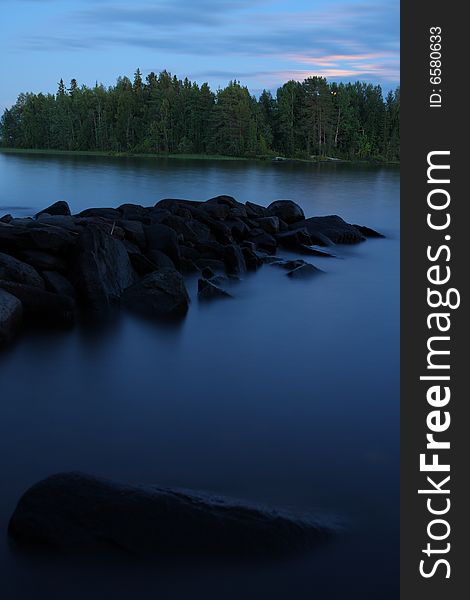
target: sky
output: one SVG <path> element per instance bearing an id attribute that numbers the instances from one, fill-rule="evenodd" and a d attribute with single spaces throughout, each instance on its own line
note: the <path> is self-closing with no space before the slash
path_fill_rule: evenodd
<path id="1" fill-rule="evenodd" d="M 237 78 L 256 95 L 264 88 L 273 90 L 289 79 L 301 80 L 312 75 L 324 76 L 333 81 L 365 81 L 381 85 L 386 92 L 399 84 L 399 0 L 243 0 L 0 0 L 0 109 L 11 106 L 22 91 L 55 92 L 61 77 L 66 82 L 75 77 L 80 84 L 93 85 L 97 82 L 112 86 L 120 75 L 132 76 L 138 66 L 144 75 L 165 69 L 181 78 L 187 77 L 200 83 L 207 81 L 214 90 Z"/>

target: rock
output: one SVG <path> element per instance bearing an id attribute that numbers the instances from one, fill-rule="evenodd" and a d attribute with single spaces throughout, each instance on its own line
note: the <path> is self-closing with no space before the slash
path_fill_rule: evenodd
<path id="1" fill-rule="evenodd" d="M 288 224 L 294 223 L 306 218 L 301 207 L 294 202 L 290 200 L 279 200 L 272 203 L 268 206 L 268 211 L 270 215 L 276 216 L 283 221 Z"/>
<path id="2" fill-rule="evenodd" d="M 203 278 L 206 279 L 210 279 L 216 276 L 215 275 L 215 274 L 210 267 L 206 267 L 202 269 L 201 273 Z"/>
<path id="3" fill-rule="evenodd" d="M 280 219 L 276 216 L 269 217 L 265 217 L 257 219 L 256 220 L 257 225 L 265 231 L 270 234 L 275 234 L 279 233 L 280 227 Z"/>
<path id="4" fill-rule="evenodd" d="M 163 199 L 155 204 L 155 208 L 168 210 L 172 211 L 180 207 L 187 208 L 196 208 L 200 206 L 203 202 L 199 201 L 179 199 Z"/>
<path id="5" fill-rule="evenodd" d="M 225 221 L 226 226 L 230 229 L 231 234 L 235 240 L 241 241 L 249 234 L 250 228 L 241 218 L 231 218 Z"/>
<path id="6" fill-rule="evenodd" d="M 134 243 L 143 251 L 146 247 L 146 237 L 142 223 L 138 221 L 134 220 L 120 219 L 117 223 L 118 226 L 123 229 L 126 239 Z"/>
<path id="7" fill-rule="evenodd" d="M 228 218 L 230 214 L 230 209 L 229 205 L 225 204 L 220 204 L 216 201 L 211 201 L 201 205 L 201 209 L 207 214 L 211 217 L 218 220 L 224 220 Z"/>
<path id="8" fill-rule="evenodd" d="M 360 231 L 353 226 L 347 223 L 340 217 L 335 215 L 320 217 L 312 217 L 296 223 L 291 226 L 291 230 L 298 229 L 306 229 L 310 235 L 313 243 L 319 243 L 314 240 L 315 236 L 325 236 L 331 242 L 339 244 L 352 244 L 362 242 L 365 238 Z"/>
<path id="9" fill-rule="evenodd" d="M 45 287 L 44 281 L 36 270 L 31 266 L 9 255 L 0 252 L 0 279 L 30 285 L 42 289 Z"/>
<path id="10" fill-rule="evenodd" d="M 126 249 L 122 242 L 114 238 L 97 227 L 91 226 L 81 234 L 78 243 L 78 250 L 75 262 L 74 283 L 81 298 L 84 302 L 86 307 L 93 312 L 100 313 L 117 304 L 123 291 L 135 282 L 136 277 Z"/>
<path id="11" fill-rule="evenodd" d="M 227 273 L 234 275 L 240 275 L 246 272 L 247 268 L 243 253 L 239 245 L 233 244 L 225 247 L 224 261 L 226 266 Z"/>
<path id="12" fill-rule="evenodd" d="M 75 300 L 76 298 L 76 293 L 74 288 L 70 281 L 60 273 L 55 271 L 43 271 L 42 275 L 46 283 L 47 290 L 60 295 L 69 297 Z"/>
<path id="13" fill-rule="evenodd" d="M 23 312 L 22 305 L 20 300 L 3 289 L 0 289 L 0 347 L 10 342 L 16 335 L 21 325 Z"/>
<path id="14" fill-rule="evenodd" d="M 214 556 L 267 557 L 308 550 L 329 538 L 333 531 L 307 515 L 299 518 L 290 514 L 211 495 L 184 490 L 165 489 L 153 486 L 132 486 L 73 472 L 53 475 L 32 486 L 23 494 L 9 522 L 8 533 L 20 546 L 45 546 L 57 551 L 119 550 L 141 557 L 158 555 L 167 557 Z"/>
<path id="15" fill-rule="evenodd" d="M 254 218 L 260 218 L 270 216 L 267 208 L 263 206 L 248 201 L 245 204 L 248 216 Z"/>
<path id="16" fill-rule="evenodd" d="M 47 208 L 41 211 L 36 214 L 36 218 L 42 214 L 55 215 L 66 216 L 70 216 L 71 214 L 70 208 L 67 202 L 63 201 L 58 201 L 53 204 Z"/>
<path id="17" fill-rule="evenodd" d="M 76 241 L 76 235 L 59 227 L 45 225 L 38 221 L 31 220 L 31 225 L 20 226 L 0 223 L 0 251 L 5 252 L 34 249 L 54 253 L 68 253 Z"/>
<path id="18" fill-rule="evenodd" d="M 122 218 L 122 213 L 118 209 L 112 208 L 91 208 L 84 210 L 77 215 L 80 217 L 98 217 L 103 218 L 110 221 L 117 221 Z"/>
<path id="19" fill-rule="evenodd" d="M 144 228 L 147 246 L 146 255 L 157 263 L 159 258 L 161 258 L 157 251 L 162 252 L 172 260 L 175 266 L 179 267 L 180 257 L 180 252 L 178 244 L 177 236 L 174 230 L 165 225 L 156 223 Z"/>
<path id="20" fill-rule="evenodd" d="M 275 253 L 277 250 L 278 244 L 275 238 L 261 229 L 253 229 L 247 237 L 247 241 L 253 242 L 257 248 L 264 250 L 271 253 Z"/>
<path id="21" fill-rule="evenodd" d="M 288 272 L 286 275 L 294 279 L 304 279 L 309 278 L 323 272 L 317 268 L 313 265 L 309 263 L 305 263 L 301 265 Z"/>
<path id="22" fill-rule="evenodd" d="M 4 215 L 0 218 L 0 222 L 8 224 L 13 220 L 13 218 L 11 214 L 8 214 Z"/>
<path id="23" fill-rule="evenodd" d="M 288 231 L 280 233 L 278 233 L 275 237 L 279 245 L 294 250 L 303 245 L 311 245 L 312 241 L 308 232 L 305 228 L 292 231 Z"/>
<path id="24" fill-rule="evenodd" d="M 242 250 L 246 265 L 247 269 L 251 270 L 255 270 L 259 268 L 263 263 L 262 259 L 258 256 L 254 250 L 248 246 L 242 246 Z"/>
<path id="25" fill-rule="evenodd" d="M 127 308 L 142 315 L 153 318 L 170 317 L 182 317 L 186 314 L 189 304 L 189 296 L 186 289 L 183 278 L 179 272 L 173 269 L 165 269 L 151 273 L 145 277 L 139 282 L 126 289 L 122 296 L 122 304 Z"/>
<path id="26" fill-rule="evenodd" d="M 234 197 L 226 195 L 220 195 L 215 197 L 211 198 L 204 203 L 205 205 L 210 204 L 214 204 L 214 203 L 227 206 L 232 209 L 239 207 L 240 205 Z"/>
<path id="27" fill-rule="evenodd" d="M 156 266 L 155 270 L 168 269 L 175 269 L 176 266 L 170 257 L 163 252 L 158 250 L 153 250 L 151 253 L 151 260 Z M 177 264 L 181 265 L 181 258 Z"/>
<path id="28" fill-rule="evenodd" d="M 0 288 L 6 291 L 20 300 L 23 307 L 23 313 L 25 318 L 41 325 L 68 326 L 74 323 L 75 319 L 75 304 L 71 298 L 43 290 L 37 287 L 8 281 L 0 280 Z"/>
<path id="29" fill-rule="evenodd" d="M 20 253 L 21 259 L 36 269 L 41 270 L 58 271 L 64 273 L 67 271 L 67 264 L 65 260 L 59 256 L 36 250 L 25 250 Z"/>
<path id="30" fill-rule="evenodd" d="M 225 246 L 215 241 L 203 241 L 195 244 L 195 248 L 199 253 L 201 258 L 214 258 L 220 260 L 224 260 L 225 256 L 226 250 Z"/>
<path id="31" fill-rule="evenodd" d="M 183 217 L 170 213 L 161 219 L 161 224 L 168 226 L 172 229 L 179 235 L 180 235 L 185 242 L 198 243 L 196 242 L 207 241 L 213 239 L 210 229 L 208 226 L 193 219 L 192 218 L 190 213 L 189 219 L 184 219 Z"/>
<path id="32" fill-rule="evenodd" d="M 266 257 L 267 264 L 290 271 L 294 270 L 301 266 L 308 264 L 304 260 L 300 259 L 290 260 L 279 259 L 276 257 Z"/>
<path id="33" fill-rule="evenodd" d="M 138 252 L 132 252 L 134 253 L 129 253 L 129 255 L 132 265 L 135 270 L 140 276 L 144 276 L 159 269 L 156 264 L 152 261 L 142 254 Z"/>
<path id="34" fill-rule="evenodd" d="M 206 279 L 198 279 L 198 298 L 201 300 L 210 300 L 218 298 L 231 298 L 232 296 L 224 290 L 217 286 L 214 281 L 210 281 Z"/>
<path id="35" fill-rule="evenodd" d="M 355 224 L 352 226 L 355 227 L 364 237 L 375 238 L 385 238 L 385 235 L 384 235 L 377 231 L 373 229 L 366 226 L 363 226 Z"/>
<path id="36" fill-rule="evenodd" d="M 295 251 L 300 254 L 306 255 L 323 257 L 328 258 L 337 258 L 337 256 L 326 251 L 311 247 L 304 244 L 300 244 L 296 247 Z"/>
<path id="37" fill-rule="evenodd" d="M 127 203 L 119 206 L 117 209 L 121 215 L 124 220 L 139 221 L 143 222 L 147 216 L 147 212 L 144 206 Z"/>
<path id="38" fill-rule="evenodd" d="M 42 225 L 49 225 L 61 228 L 71 232 L 78 233 L 82 232 L 83 226 L 83 220 L 75 217 L 58 215 L 51 216 L 46 213 L 37 216 L 37 221 Z"/>
<path id="39" fill-rule="evenodd" d="M 226 270 L 224 262 L 220 260 L 207 258 L 200 258 L 195 261 L 196 266 L 201 270 L 207 267 L 211 268 L 215 272 L 221 272 L 225 273 Z"/>

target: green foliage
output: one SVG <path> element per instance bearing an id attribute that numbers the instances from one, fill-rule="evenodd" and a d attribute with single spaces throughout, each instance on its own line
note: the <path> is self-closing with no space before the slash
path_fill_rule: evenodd
<path id="1" fill-rule="evenodd" d="M 178 154 L 212 154 L 234 156 L 281 155 L 287 157 L 307 158 L 327 156 L 350 159 L 368 159 L 380 157 L 393 161 L 399 160 L 399 130 L 400 96 L 399 89 L 388 94 L 384 101 L 381 87 L 359 82 L 344 84 L 329 83 L 323 77 L 310 77 L 303 82 L 289 81 L 277 90 L 274 98 L 269 91 L 263 91 L 258 99 L 237 81 L 231 81 L 228 86 L 213 93 L 207 83 L 199 85 L 186 79 L 180 80 L 166 71 L 156 74 L 152 72 L 144 80 L 138 68 L 132 80 L 121 76 L 113 87 L 106 88 L 98 83 L 92 88 L 81 86 L 72 78 L 68 89 L 61 78 L 56 94 L 20 94 L 15 105 L 5 111 L 0 120 L 1 143 L 4 147 L 74 151 L 95 151 Z"/>

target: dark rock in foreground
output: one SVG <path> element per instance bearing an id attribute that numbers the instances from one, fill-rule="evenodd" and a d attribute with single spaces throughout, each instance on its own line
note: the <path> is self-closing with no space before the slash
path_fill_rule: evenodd
<path id="1" fill-rule="evenodd" d="M 13 339 L 21 325 L 23 311 L 21 301 L 3 289 L 0 289 L 0 347 Z"/>
<path id="2" fill-rule="evenodd" d="M 79 473 L 62 473 L 47 478 L 32 486 L 21 498 L 9 523 L 9 535 L 19 543 L 26 545 L 45 545 L 60 551 L 100 549 L 118 549 L 138 556 L 153 555 L 177 556 L 190 555 L 230 555 L 262 557 L 305 550 L 328 538 L 332 531 L 307 517 L 300 518 L 284 513 L 239 503 L 231 500 L 186 491 L 125 485 Z"/>

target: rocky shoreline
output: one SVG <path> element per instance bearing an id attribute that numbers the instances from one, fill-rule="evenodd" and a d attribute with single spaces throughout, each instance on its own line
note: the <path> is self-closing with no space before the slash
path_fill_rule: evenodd
<path id="1" fill-rule="evenodd" d="M 285 249 L 304 256 L 332 256 L 330 249 L 336 244 L 353 244 L 362 242 L 368 237 L 384 237 L 379 233 L 365 226 L 348 224 L 337 215 L 306 218 L 300 206 L 289 200 L 278 200 L 265 207 L 252 202 L 240 203 L 230 196 L 219 196 L 204 202 L 166 198 L 150 208 L 128 203 L 115 208 L 90 208 L 73 216 L 67 202 L 59 201 L 30 218 L 15 218 L 8 214 L 0 217 L 0 346 L 6 346 L 24 326 L 32 323 L 47 327 L 71 327 L 82 317 L 103 319 L 120 307 L 153 319 L 182 319 L 188 310 L 190 301 L 185 282 L 186 274 L 199 274 L 198 299 L 202 301 L 230 297 L 223 284 L 267 263 L 283 268 L 291 279 L 315 276 L 321 271 L 304 259 L 286 260 L 276 257 L 277 249 Z"/>

